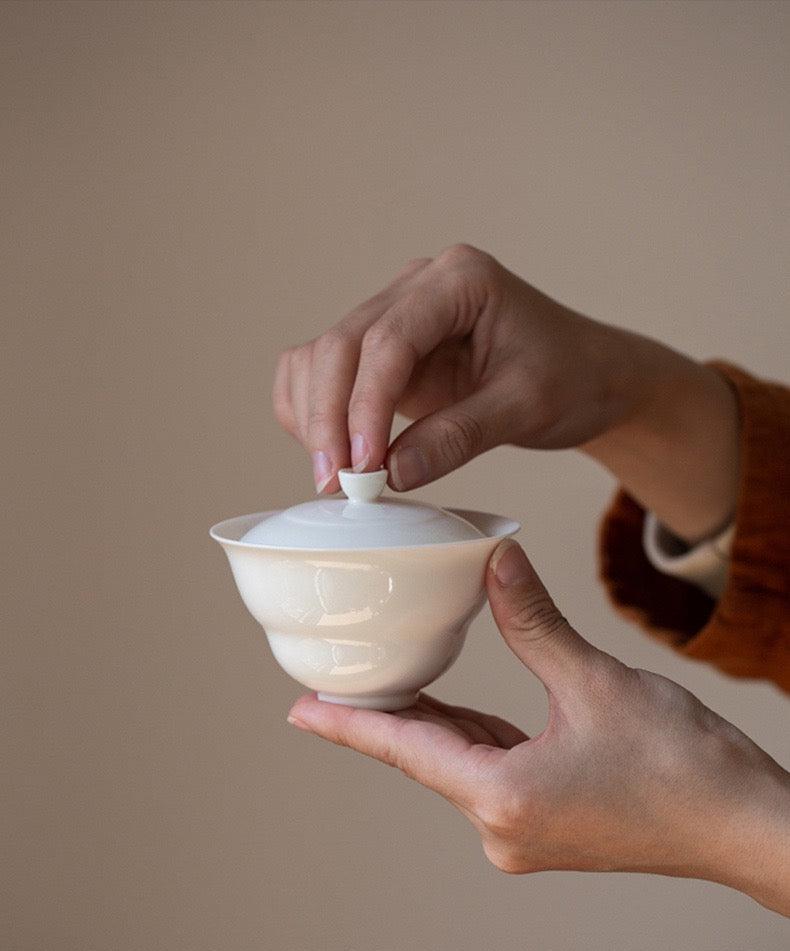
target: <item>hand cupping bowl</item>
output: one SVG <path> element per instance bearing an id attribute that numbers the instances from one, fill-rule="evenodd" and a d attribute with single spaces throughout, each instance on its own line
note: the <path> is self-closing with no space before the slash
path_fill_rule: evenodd
<path id="1" fill-rule="evenodd" d="M 418 691 L 447 670 L 459 655 L 470 623 L 485 602 L 484 579 L 487 562 L 500 540 L 519 530 L 518 523 L 496 515 L 473 511 L 447 510 L 401 498 L 380 497 L 387 478 L 386 469 L 363 474 L 344 469 L 339 478 L 347 499 L 318 499 L 285 510 L 244 515 L 218 523 L 209 534 L 224 547 L 243 603 L 264 629 L 275 658 L 286 672 L 326 701 L 381 710 L 403 709 L 415 703 Z"/>

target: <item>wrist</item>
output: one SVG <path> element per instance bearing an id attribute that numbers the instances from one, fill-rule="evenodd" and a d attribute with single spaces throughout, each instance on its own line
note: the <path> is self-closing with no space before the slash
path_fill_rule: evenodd
<path id="1" fill-rule="evenodd" d="M 741 790 L 741 799 L 736 808 L 730 813 L 728 825 L 719 842 L 719 857 L 715 867 L 707 877 L 747 894 L 761 904 L 790 917 L 790 775 L 771 761 L 773 768 L 761 772 L 754 782 L 745 781 Z"/>
<path id="2" fill-rule="evenodd" d="M 739 420 L 737 399 L 728 382 L 715 370 L 648 338 L 626 333 L 618 343 L 617 357 L 608 380 L 612 402 L 617 401 L 622 411 L 602 433 L 579 448 L 607 468 L 644 507 L 649 508 L 666 527 L 692 544 L 722 528 L 733 517 L 739 478 Z"/>

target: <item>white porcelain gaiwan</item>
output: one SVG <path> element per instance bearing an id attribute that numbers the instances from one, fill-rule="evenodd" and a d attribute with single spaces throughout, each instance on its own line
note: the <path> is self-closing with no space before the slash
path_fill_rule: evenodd
<path id="1" fill-rule="evenodd" d="M 447 510 L 403 498 L 381 497 L 387 478 L 386 469 L 363 474 L 342 469 L 339 482 L 347 498 L 320 498 L 285 510 L 244 515 L 218 523 L 209 532 L 225 549 L 241 597 L 251 614 L 263 626 L 275 657 L 286 672 L 326 701 L 382 710 L 398 710 L 412 705 L 422 689 L 450 667 L 460 653 L 469 624 L 485 602 L 484 579 L 487 562 L 500 540 L 519 531 L 519 524 L 501 516 L 473 511 Z"/>

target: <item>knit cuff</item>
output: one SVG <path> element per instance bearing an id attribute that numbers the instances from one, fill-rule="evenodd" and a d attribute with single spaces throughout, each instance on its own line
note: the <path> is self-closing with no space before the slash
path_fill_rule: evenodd
<path id="1" fill-rule="evenodd" d="M 741 476 L 730 560 L 724 589 L 718 602 L 691 582 L 663 574 L 651 564 L 643 545 L 645 511 L 629 496 L 620 490 L 604 517 L 600 533 L 600 571 L 605 588 L 617 609 L 649 632 L 687 656 L 713 663 L 732 676 L 768 678 L 790 692 L 790 389 L 758 380 L 732 365 L 719 362 L 711 364 L 728 379 L 737 394 L 741 415 Z"/>

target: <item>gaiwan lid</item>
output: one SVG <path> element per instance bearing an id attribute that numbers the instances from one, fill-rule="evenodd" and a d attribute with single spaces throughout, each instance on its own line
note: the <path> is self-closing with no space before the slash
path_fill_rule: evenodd
<path id="1" fill-rule="evenodd" d="M 416 546 L 461 541 L 485 537 L 482 532 L 462 517 L 435 506 L 405 499 L 380 496 L 387 481 L 387 469 L 359 474 L 347 469 L 339 472 L 340 485 L 347 499 L 318 499 L 297 505 L 267 517 L 252 528 L 241 538 L 241 542 L 269 547 L 326 550 L 351 550 Z"/>

